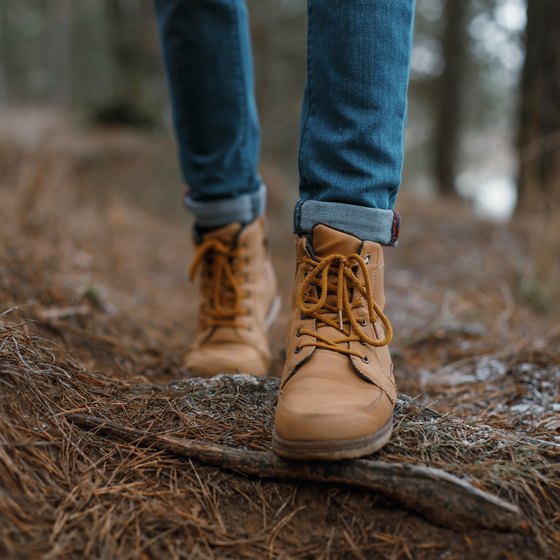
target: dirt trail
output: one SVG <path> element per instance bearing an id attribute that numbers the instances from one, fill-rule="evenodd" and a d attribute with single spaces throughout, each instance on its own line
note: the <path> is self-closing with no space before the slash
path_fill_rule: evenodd
<path id="1" fill-rule="evenodd" d="M 119 131 L 78 132 L 58 116 L 31 113 L 3 115 L 4 131 L 0 141 L 0 337 L 0 535 L 2 557 L 106 557 L 265 558 L 552 558 L 560 548 L 560 452 L 560 326 L 553 306 L 558 280 L 555 255 L 560 234 L 536 219 L 510 226 L 477 221 L 466 207 L 402 198 L 403 238 L 399 249 L 387 251 L 388 312 L 397 334 L 393 348 L 399 389 L 444 414 L 438 429 L 405 419 L 381 459 L 435 466 L 469 478 L 473 484 L 521 505 L 528 529 L 509 533 L 481 531 L 457 532 L 433 524 L 383 497 L 335 487 L 256 481 L 182 460 L 171 455 L 83 432 L 63 419 L 64 412 L 91 411 L 136 427 L 267 450 L 274 394 L 198 393 L 195 384 L 173 385 L 188 376 L 181 359 L 192 332 L 196 307 L 195 290 L 187 284 L 186 271 L 191 253 L 190 223 L 180 205 L 180 185 L 171 141 Z M 283 312 L 271 333 L 274 362 L 271 375 L 279 374 L 293 267 L 293 241 L 289 227 L 295 191 L 281 171 L 267 164 L 262 171 L 270 187 L 271 246 L 284 300 Z M 519 442 L 503 444 L 492 430 L 507 430 L 503 433 Z M 480 424 L 479 432 L 465 430 L 461 421 Z"/>

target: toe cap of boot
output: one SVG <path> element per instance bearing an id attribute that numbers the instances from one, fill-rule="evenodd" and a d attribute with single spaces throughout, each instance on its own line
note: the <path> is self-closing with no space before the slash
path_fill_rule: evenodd
<path id="1" fill-rule="evenodd" d="M 331 380 L 307 378 L 293 384 L 288 383 L 279 396 L 275 420 L 275 431 L 278 436 L 288 441 L 337 441 L 352 440 L 366 437 L 379 431 L 391 420 L 394 406 L 386 394 L 374 385 L 361 380 L 362 388 Z"/>
<path id="2" fill-rule="evenodd" d="M 259 376 L 267 373 L 269 365 L 269 360 L 264 357 L 257 349 L 243 345 L 231 343 L 217 343 L 194 349 L 187 353 L 184 360 L 185 365 L 189 371 L 195 375 L 206 377 L 210 377 L 222 373 L 230 374 L 241 373 L 250 374 Z"/>

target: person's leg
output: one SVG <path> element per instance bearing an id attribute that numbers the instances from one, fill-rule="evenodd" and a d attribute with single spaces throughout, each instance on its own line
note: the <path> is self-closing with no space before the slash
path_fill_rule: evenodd
<path id="1" fill-rule="evenodd" d="M 401 179 L 404 129 L 406 117 L 407 92 L 415 0 L 308 0 L 308 69 L 302 118 L 299 161 L 300 177 L 300 199 L 295 210 L 295 231 L 299 234 L 310 233 L 315 224 L 323 223 L 365 239 L 388 245 L 395 244 L 398 231 L 398 219 L 393 210 Z"/>
<path id="2" fill-rule="evenodd" d="M 190 189 L 184 202 L 195 217 L 195 240 L 197 247 L 191 269 L 191 280 L 200 272 L 201 301 L 196 335 L 185 358 L 185 364 L 191 373 L 207 376 L 238 372 L 265 374 L 268 370 L 270 355 L 266 332 L 278 307 L 275 279 L 265 238 L 266 223 L 264 219 L 265 189 L 257 173 L 259 150 L 259 126 L 255 102 L 252 58 L 247 9 L 244 0 L 155 0 L 172 103 L 173 117 L 183 175 Z"/>
<path id="3" fill-rule="evenodd" d="M 386 444 L 391 434 L 396 391 L 388 345 L 392 337 L 392 328 L 384 312 L 383 245 L 395 245 L 400 222 L 393 208 L 401 177 L 406 101 L 414 8 L 414 0 L 309 0 L 308 72 L 301 129 L 300 166 L 300 197 L 295 210 L 294 228 L 298 235 L 296 280 L 286 350 L 286 359 L 276 412 L 273 448 L 279 455 L 294 459 L 348 459 L 376 451 Z"/>
<path id="4" fill-rule="evenodd" d="M 176 132 L 183 175 L 189 189 L 185 203 L 195 216 L 197 225 L 204 229 L 226 225 L 232 222 L 249 223 L 264 211 L 265 191 L 257 172 L 260 138 L 259 126 L 254 91 L 253 65 L 247 9 L 244 0 L 154 0 L 155 4 L 170 92 L 174 127 Z"/>

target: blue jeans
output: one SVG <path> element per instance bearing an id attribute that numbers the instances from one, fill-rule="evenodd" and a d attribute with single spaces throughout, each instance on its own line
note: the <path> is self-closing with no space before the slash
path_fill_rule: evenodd
<path id="1" fill-rule="evenodd" d="M 388 245 L 395 244 L 398 236 L 398 214 L 393 210 L 401 179 L 409 67 L 415 0 L 308 0 L 308 67 L 301 123 L 299 160 L 300 196 L 294 215 L 294 229 L 297 234 L 308 234 L 316 224 L 321 223 L 366 239 Z M 265 188 L 258 175 L 260 133 L 254 93 L 253 67 L 247 9 L 244 0 L 155 0 L 171 95 L 174 121 L 183 173 L 190 190 L 186 202 L 201 227 L 215 227 L 236 221 L 250 222 L 265 210 Z"/>

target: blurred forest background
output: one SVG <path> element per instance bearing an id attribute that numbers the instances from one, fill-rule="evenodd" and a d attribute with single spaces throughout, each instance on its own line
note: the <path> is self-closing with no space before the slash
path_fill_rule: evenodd
<path id="1" fill-rule="evenodd" d="M 405 180 L 406 190 L 425 196 L 463 197 L 472 200 L 478 212 L 505 220 L 517 209 L 551 209 L 560 195 L 560 2 L 553 0 L 513 0 L 418 0 L 415 39 L 412 61 Z M 169 108 L 152 3 L 145 0 L 2 0 L 0 7 L 0 107 L 41 106 L 72 111 L 85 124 L 134 126 L 165 133 L 169 131 Z M 263 156 L 291 179 L 296 189 L 296 152 L 300 108 L 305 74 L 306 0 L 249 0 L 255 51 L 258 101 L 263 127 Z"/>

